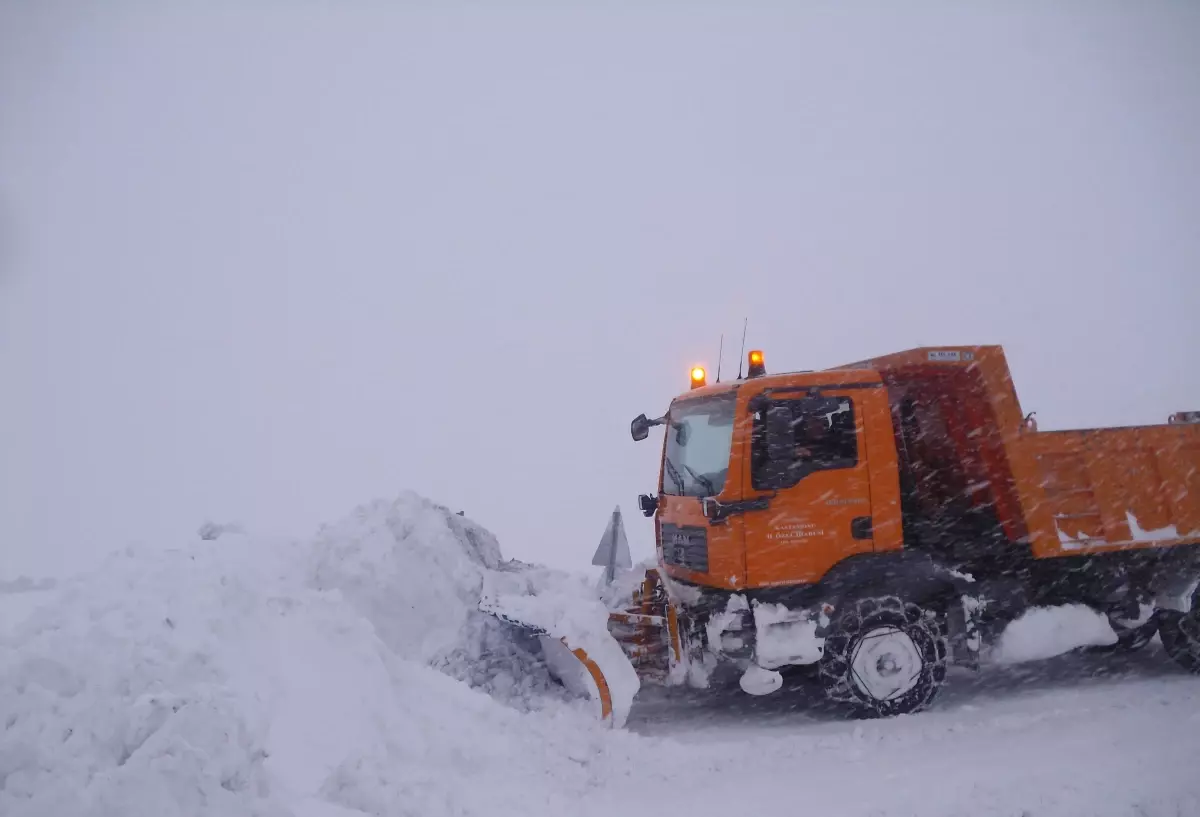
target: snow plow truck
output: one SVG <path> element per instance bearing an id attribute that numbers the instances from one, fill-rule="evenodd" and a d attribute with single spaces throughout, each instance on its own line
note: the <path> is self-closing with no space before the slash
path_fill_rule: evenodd
<path id="1" fill-rule="evenodd" d="M 662 425 L 664 438 L 657 491 L 639 497 L 639 509 L 654 520 L 657 558 L 628 605 L 610 614 L 608 628 L 643 683 L 704 687 L 717 667 L 736 670 L 742 691 L 761 696 L 779 691 L 784 668 L 806 664 L 818 675 L 825 697 L 861 717 L 919 712 L 933 702 L 952 663 L 975 669 L 1008 626 L 1031 608 L 1083 604 L 1107 618 L 1116 640 L 1106 650 L 1137 650 L 1158 634 L 1167 653 L 1187 671 L 1200 672 L 1200 412 L 1177 412 L 1164 425 L 1040 432 L 1032 415 L 1023 414 L 1003 350 L 997 345 L 915 349 L 820 371 L 768 374 L 761 351 L 749 352 L 747 376 L 708 385 L 703 368 L 692 369 L 689 390 L 675 398 L 663 416 L 634 418 L 630 435 L 638 442 Z M 582 651 L 573 649 L 604 715 L 611 711 L 604 671 Z"/>

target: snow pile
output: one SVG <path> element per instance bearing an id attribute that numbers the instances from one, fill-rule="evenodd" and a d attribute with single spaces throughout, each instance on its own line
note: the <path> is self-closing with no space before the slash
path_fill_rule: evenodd
<path id="1" fill-rule="evenodd" d="M 391 503 L 380 501 L 361 507 L 345 520 L 321 529 L 316 539 L 314 583 L 319 590 L 336 590 L 368 621 L 392 652 L 401 657 L 431 665 L 522 710 L 542 707 L 548 697 L 563 697 L 557 684 L 551 679 L 534 636 L 497 620 L 495 613 L 525 623 L 557 638 L 567 638 L 572 648 L 582 648 L 602 667 L 612 689 L 616 725 L 622 725 L 638 687 L 636 675 L 607 629 L 607 609 L 581 577 L 503 560 L 494 535 L 468 520 L 410 493 Z"/>
<path id="2" fill-rule="evenodd" d="M 267 724 L 255 699 L 262 687 L 240 688 L 232 675 L 248 669 L 238 653 L 247 653 L 252 667 L 267 660 L 273 645 L 262 631 L 275 616 L 268 606 L 286 601 L 277 594 L 277 580 L 253 563 L 232 566 L 236 551 L 195 550 L 147 554 L 131 550 L 109 559 L 97 573 L 65 585 L 55 604 L 40 607 L 0 645 L 0 719 L 5 727 L 0 745 L 0 813 L 16 815 L 270 813 L 253 807 L 269 787 L 265 772 Z"/>
<path id="3" fill-rule="evenodd" d="M 989 655 L 990 660 L 1001 665 L 1046 659 L 1086 646 L 1105 646 L 1114 644 L 1118 640 L 1106 616 L 1084 605 L 1064 605 L 1053 607 L 1037 607 L 1029 609 L 1005 628 Z"/>
<path id="4" fill-rule="evenodd" d="M 463 630 L 472 627 L 485 571 L 501 566 L 500 546 L 490 533 L 441 507 L 408 493 L 394 502 L 377 501 L 356 509 L 349 517 L 321 529 L 316 538 L 313 583 L 320 590 L 339 590 L 347 601 L 372 624 L 385 643 L 400 656 L 429 663 L 446 660 L 463 644 Z"/>
<path id="5" fill-rule="evenodd" d="M 27 576 L 21 576 L 13 580 L 0 580 L 0 594 L 9 594 L 35 592 L 52 589 L 57 582 L 51 578 L 35 580 Z"/>
<path id="6" fill-rule="evenodd" d="M 23 576 L 7 582 L 0 579 L 0 636 L 14 629 L 38 607 L 51 599 L 52 595 L 49 591 L 53 589 L 56 583 L 53 579 L 36 580 Z"/>
<path id="7" fill-rule="evenodd" d="M 533 654 L 499 632 L 505 625 L 475 610 L 485 573 L 501 566 L 499 548 L 487 532 L 433 504 L 408 494 L 396 502 L 368 505 L 307 543 L 265 542 L 231 534 L 176 550 L 128 550 L 112 557 L 95 573 L 64 584 L 53 603 L 38 609 L 0 641 L 0 813 L 14 817 L 90 815 L 237 815 L 336 814 L 335 806 L 374 814 L 523 813 L 527 796 L 521 781 L 532 777 L 556 780 L 537 796 L 549 806 L 565 812 L 589 784 L 591 772 L 575 758 L 591 756 L 602 731 L 583 707 L 544 696 L 550 681 L 538 688 Z M 539 713 L 529 717 L 460 681 L 490 685 Z"/>
<path id="8" fill-rule="evenodd" d="M 996 667 L 997 680 L 956 678 L 933 711 L 912 718 L 844 723 L 809 711 L 804 698 L 821 692 L 789 686 L 763 698 L 708 699 L 692 707 L 680 700 L 656 719 L 653 692 L 643 697 L 633 725 L 650 736 L 604 728 L 591 716 L 590 705 L 556 696 L 523 633 L 474 609 L 480 592 L 499 610 L 531 620 L 547 632 L 591 638 L 604 608 L 589 583 L 503 561 L 492 536 L 447 510 L 410 495 L 366 506 L 304 543 L 265 541 L 227 532 L 176 550 L 129 550 L 113 556 L 96 572 L 43 593 L 36 608 L 0 638 L 0 815 L 7 817 L 316 817 L 613 815 L 647 811 L 702 815 L 744 812 L 750 800 L 760 809 L 878 817 L 1139 815 L 1153 817 L 1200 813 L 1200 787 L 1192 768 L 1200 746 L 1198 686 L 1150 649 L 1137 655 L 1154 672 L 1125 679 L 1021 675 L 1018 683 L 1011 669 Z M 1079 625 L 1098 636 L 1095 620 L 1053 625 L 1045 612 L 1032 611 L 1009 632 L 1008 657 L 1050 653 L 1034 644 L 1077 642 Z"/>

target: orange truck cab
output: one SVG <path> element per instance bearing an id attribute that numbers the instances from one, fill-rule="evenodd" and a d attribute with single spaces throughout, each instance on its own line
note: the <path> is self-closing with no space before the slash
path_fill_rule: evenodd
<path id="1" fill-rule="evenodd" d="M 646 439 L 652 426 L 665 426 L 658 493 L 638 498 L 643 513 L 654 517 L 659 572 L 695 649 L 740 666 L 746 691 L 771 691 L 779 685 L 772 673 L 790 663 L 818 663 L 829 696 L 879 714 L 918 710 L 932 700 L 949 659 L 975 665 L 983 643 L 1031 606 L 1086 604 L 1109 617 L 1119 646 L 1141 646 L 1157 632 L 1182 665 L 1200 670 L 1200 628 L 1191 629 L 1200 563 L 1200 416 L 1184 412 L 1162 426 L 1041 433 L 1022 411 L 1003 351 L 997 346 L 921 348 L 817 372 L 767 374 L 762 352 L 751 352 L 747 377 L 707 385 L 703 370 L 693 370 L 691 387 L 659 419 L 635 418 L 630 429 L 635 440 Z"/>

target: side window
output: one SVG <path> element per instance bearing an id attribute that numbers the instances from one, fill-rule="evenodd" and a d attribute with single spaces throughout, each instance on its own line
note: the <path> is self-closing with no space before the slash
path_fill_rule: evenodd
<path id="1" fill-rule="evenodd" d="M 807 475 L 816 471 L 855 467 L 858 461 L 858 448 L 853 399 L 841 397 L 807 397 L 787 400 L 762 400 L 752 406 L 753 424 L 751 439 L 751 469 L 752 487 L 757 490 L 783 489 L 794 486 Z"/>

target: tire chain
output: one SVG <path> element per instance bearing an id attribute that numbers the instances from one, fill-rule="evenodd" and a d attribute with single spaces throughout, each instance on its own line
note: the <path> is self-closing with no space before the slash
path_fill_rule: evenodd
<path id="1" fill-rule="evenodd" d="M 946 660 L 948 653 L 947 638 L 944 624 L 933 611 L 923 610 L 919 605 L 904 602 L 899 596 L 862 597 L 856 601 L 853 609 L 839 614 L 835 631 L 826 637 L 824 648 L 825 660 L 820 663 L 820 675 L 827 699 L 879 711 L 878 705 L 872 705 L 855 692 L 850 682 L 849 662 L 850 658 L 848 651 L 855 636 L 861 632 L 865 621 L 882 613 L 890 613 L 899 617 L 909 626 L 921 623 L 933 639 L 937 658 L 932 667 L 935 682 L 928 685 L 928 689 L 921 702 L 910 711 L 919 711 L 930 703 L 944 679 Z M 922 667 L 923 674 L 928 668 Z"/>

